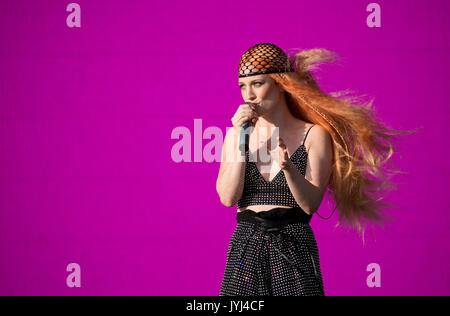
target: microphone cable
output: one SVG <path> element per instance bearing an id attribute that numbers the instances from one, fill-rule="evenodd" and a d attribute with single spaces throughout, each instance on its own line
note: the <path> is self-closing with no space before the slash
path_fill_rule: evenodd
<path id="1" fill-rule="evenodd" d="M 327 220 L 327 219 L 331 218 L 331 217 L 336 209 L 337 206 L 336 206 L 330 215 L 326 218 L 322 217 L 317 211 L 316 214 L 323 219 Z"/>

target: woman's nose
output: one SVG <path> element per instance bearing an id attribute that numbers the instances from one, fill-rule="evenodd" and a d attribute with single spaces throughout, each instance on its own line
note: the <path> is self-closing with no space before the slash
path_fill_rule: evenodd
<path id="1" fill-rule="evenodd" d="M 247 89 L 246 95 L 246 99 L 250 100 L 254 100 L 256 97 L 256 96 L 252 89 Z"/>

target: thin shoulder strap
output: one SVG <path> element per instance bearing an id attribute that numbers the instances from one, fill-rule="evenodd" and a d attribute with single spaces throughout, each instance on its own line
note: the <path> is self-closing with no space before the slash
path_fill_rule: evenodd
<path id="1" fill-rule="evenodd" d="M 306 138 L 310 130 L 314 125 L 312 125 L 308 130 L 304 137 L 302 145 L 304 145 Z"/>

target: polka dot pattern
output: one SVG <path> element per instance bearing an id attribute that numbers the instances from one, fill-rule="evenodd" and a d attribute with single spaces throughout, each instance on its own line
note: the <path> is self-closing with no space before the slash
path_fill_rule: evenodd
<path id="1" fill-rule="evenodd" d="M 282 170 L 270 181 L 265 180 L 257 168 L 255 163 L 248 160 L 249 156 L 247 151 L 244 191 L 237 207 L 252 205 L 284 205 L 292 208 L 284 208 L 276 207 L 268 211 L 257 212 L 247 209 L 237 214 L 238 223 L 229 243 L 226 265 L 219 296 L 325 296 L 319 258 L 319 252 L 313 231 L 309 223 L 311 216 L 306 214 L 296 202 L 292 195 Z M 307 152 L 304 144 L 312 125 L 308 130 L 300 147 L 289 158 L 304 177 L 306 172 Z M 273 230 L 266 227 L 267 223 L 275 223 L 277 228 Z M 255 223 L 254 217 L 258 219 Z"/>
<path id="2" fill-rule="evenodd" d="M 281 170 L 270 182 L 263 178 L 254 161 L 249 161 L 249 153 L 247 150 L 246 155 L 246 162 L 244 187 L 242 195 L 237 204 L 239 209 L 240 208 L 251 205 L 279 205 L 291 207 L 300 207 L 297 203 L 289 188 L 283 171 Z M 301 145 L 297 149 L 291 156 L 290 159 L 303 176 L 305 176 L 308 156 L 305 145 L 304 145 L 307 135 L 312 127 L 312 125 L 308 130 Z"/>
<path id="3" fill-rule="evenodd" d="M 325 296 L 322 275 L 320 267 L 319 254 L 314 234 L 311 227 L 308 223 L 298 222 L 285 225 L 278 232 L 269 232 L 256 223 L 245 221 L 239 221 L 230 240 L 227 255 L 227 261 L 219 296 Z"/>

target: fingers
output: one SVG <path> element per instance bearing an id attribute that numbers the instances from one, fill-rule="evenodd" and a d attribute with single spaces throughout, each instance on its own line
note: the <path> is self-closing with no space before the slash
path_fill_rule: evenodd
<path id="1" fill-rule="evenodd" d="M 254 110 L 250 109 L 243 109 L 243 110 L 240 114 L 243 121 L 243 122 L 248 121 L 251 123 L 255 123 L 257 120 L 258 119 L 257 114 Z"/>
<path id="2" fill-rule="evenodd" d="M 252 119 L 251 116 L 243 116 L 245 117 L 241 117 L 240 122 L 241 127 L 245 122 L 250 121 Z"/>
<path id="3" fill-rule="evenodd" d="M 245 108 L 246 111 L 250 113 L 254 113 L 255 117 L 257 114 L 257 110 L 255 105 L 251 103 L 246 103 L 247 106 Z"/>
<path id="4" fill-rule="evenodd" d="M 257 107 L 256 106 L 252 104 L 251 107 L 252 112 L 255 114 L 256 117 L 258 114 Z"/>
<path id="5" fill-rule="evenodd" d="M 237 111 L 231 120 L 234 127 L 242 127 L 243 124 L 248 121 L 250 125 L 251 124 L 255 124 L 258 119 L 258 115 L 256 105 L 250 103 L 247 103 L 240 105 Z"/>
<path id="6" fill-rule="evenodd" d="M 250 113 L 251 115 L 255 117 L 257 116 L 257 112 L 255 108 L 250 108 L 250 109 L 246 111 L 246 113 Z"/>
<path id="7" fill-rule="evenodd" d="M 279 146 L 283 149 L 287 150 L 287 148 L 285 144 L 283 139 L 280 137 L 278 137 L 278 146 Z"/>
<path id="8" fill-rule="evenodd" d="M 254 109 L 250 107 L 246 106 L 248 107 L 242 108 L 241 108 L 239 112 L 239 116 L 248 116 L 257 117 L 257 114 L 256 109 Z"/>
<path id="9" fill-rule="evenodd" d="M 236 123 L 238 124 L 235 124 L 239 127 L 242 127 L 247 121 L 252 122 L 253 120 L 251 116 L 249 115 L 247 116 L 243 116 L 238 119 Z"/>
<path id="10" fill-rule="evenodd" d="M 279 146 L 281 150 L 280 154 L 282 159 L 284 160 L 288 160 L 289 158 L 287 147 L 284 141 L 281 137 L 278 137 L 278 146 Z"/>

